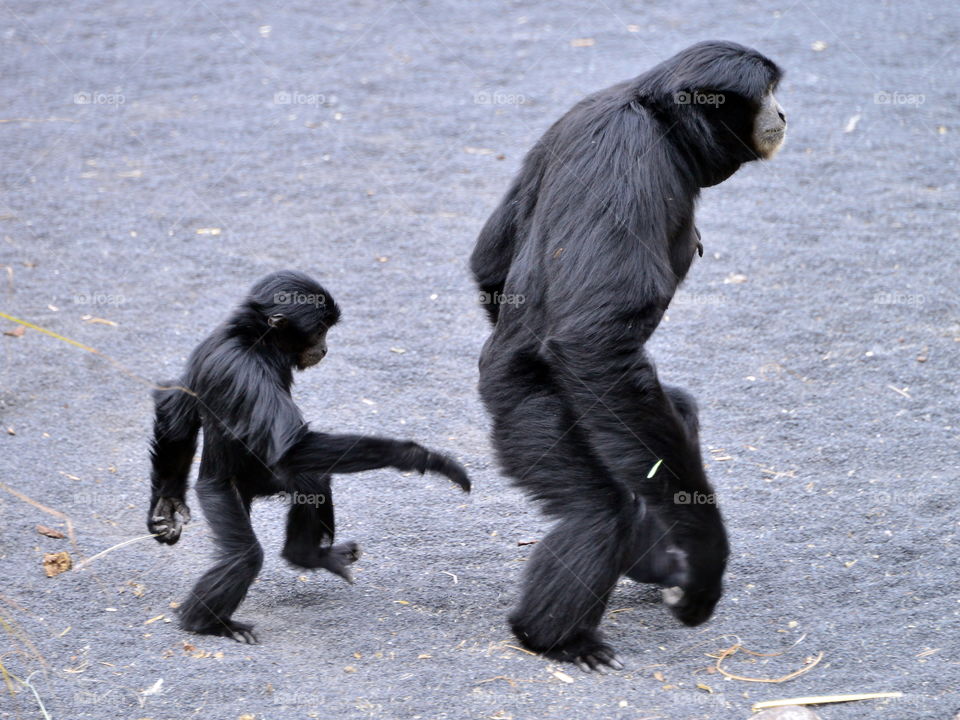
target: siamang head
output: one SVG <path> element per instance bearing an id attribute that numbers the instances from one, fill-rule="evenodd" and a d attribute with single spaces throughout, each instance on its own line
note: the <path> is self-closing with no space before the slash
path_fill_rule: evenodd
<path id="1" fill-rule="evenodd" d="M 288 270 L 270 274 L 256 283 L 250 292 L 246 305 L 253 312 L 261 338 L 289 355 L 290 365 L 303 370 L 320 362 L 327 353 L 326 332 L 340 319 L 340 311 L 332 297 L 322 286 L 304 273 Z"/>
<path id="2" fill-rule="evenodd" d="M 734 172 L 740 164 L 754 160 L 771 158 L 783 144 L 786 132 L 786 117 L 774 94 L 783 74 L 776 64 L 755 50 L 731 42 L 711 41 L 694 44 L 653 69 L 647 79 L 661 111 L 685 130 L 684 143 L 697 145 L 698 163 L 706 165 L 705 184 L 716 184 Z"/>

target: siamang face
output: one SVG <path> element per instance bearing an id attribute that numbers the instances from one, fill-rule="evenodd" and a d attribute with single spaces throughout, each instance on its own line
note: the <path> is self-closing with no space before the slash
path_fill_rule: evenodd
<path id="1" fill-rule="evenodd" d="M 297 355 L 296 368 L 301 371 L 317 364 L 324 358 L 327 353 L 326 333 L 327 329 L 325 328 L 310 338 L 308 346 Z"/>
<path id="2" fill-rule="evenodd" d="M 283 349 L 292 355 L 292 363 L 297 369 L 302 371 L 319 363 L 327 353 L 326 335 L 330 325 L 332 325 L 331 318 L 325 318 L 326 322 L 318 317 L 305 318 L 302 310 L 298 312 L 271 314 L 267 320 L 269 326 L 278 332 L 276 342 Z"/>
<path id="3" fill-rule="evenodd" d="M 772 85 L 760 98 L 746 97 L 736 92 L 711 89 L 704 89 L 677 94 L 684 100 L 691 98 L 692 109 L 712 127 L 711 139 L 723 156 L 741 163 L 772 158 L 784 142 L 786 131 L 786 119 L 782 108 L 775 98 Z M 710 184 L 715 184 L 727 178 L 728 174 L 710 177 Z M 736 170 L 736 166 L 732 166 L 729 174 Z"/>
<path id="4" fill-rule="evenodd" d="M 737 165 L 752 161 L 769 159 L 777 152 L 785 138 L 786 123 L 785 114 L 773 95 L 783 75 L 775 63 L 754 50 L 735 43 L 720 41 L 709 41 L 695 44 L 666 61 L 652 71 L 650 81 L 641 76 L 641 89 L 647 81 L 660 91 L 671 93 L 680 113 L 694 116 L 695 121 L 688 136 L 701 145 L 699 149 L 707 164 L 714 165 L 704 172 L 705 179 L 713 185 L 726 178 L 725 169 L 735 172 Z"/>
<path id="5" fill-rule="evenodd" d="M 274 302 L 267 317 L 267 323 L 273 330 L 274 343 L 289 355 L 291 365 L 302 371 L 319 363 L 327 354 L 327 331 L 339 320 L 339 310 L 331 297 L 320 286 L 310 286 L 276 292 Z"/>
<path id="6" fill-rule="evenodd" d="M 769 159 L 773 157 L 783 144 L 786 131 L 786 118 L 782 108 L 776 99 L 771 88 L 763 97 L 755 116 L 752 137 L 753 148 L 761 159 Z"/>
<path id="7" fill-rule="evenodd" d="M 251 290 L 244 310 L 257 336 L 257 343 L 262 339 L 285 353 L 291 367 L 303 370 L 320 362 L 327 353 L 326 335 L 329 328 L 336 324 L 340 317 L 340 311 L 332 296 L 318 283 L 302 272 L 290 270 L 285 270 L 270 274 L 258 281 Z M 267 333 L 261 335 L 262 321 L 269 327 Z"/>

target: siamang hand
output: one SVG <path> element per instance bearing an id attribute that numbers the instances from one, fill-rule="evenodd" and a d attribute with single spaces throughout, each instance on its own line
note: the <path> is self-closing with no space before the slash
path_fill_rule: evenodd
<path id="1" fill-rule="evenodd" d="M 190 510 L 183 499 L 172 497 L 161 497 L 156 500 L 149 513 L 147 525 L 149 531 L 154 534 L 157 541 L 166 544 L 174 544 L 178 541 L 182 531 L 182 527 L 190 521 L 191 517 Z"/>
<path id="2" fill-rule="evenodd" d="M 464 468 L 449 456 L 429 450 L 415 442 L 398 443 L 401 447 L 396 467 L 403 470 L 416 470 L 422 474 L 427 471 L 437 472 L 446 476 L 464 491 L 469 492 L 471 488 L 471 482 Z"/>

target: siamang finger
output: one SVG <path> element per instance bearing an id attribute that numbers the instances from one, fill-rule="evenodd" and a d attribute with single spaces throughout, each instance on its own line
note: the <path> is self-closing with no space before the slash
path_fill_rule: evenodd
<path id="1" fill-rule="evenodd" d="M 587 659 L 593 671 L 601 675 L 607 675 L 607 668 L 603 661 L 597 657 L 593 655 L 588 655 Z"/>
<path id="2" fill-rule="evenodd" d="M 175 511 L 181 516 L 183 525 L 191 522 L 191 513 L 189 508 L 186 503 L 180 500 L 174 500 L 173 503 Z"/>
<path id="3" fill-rule="evenodd" d="M 170 526 L 166 525 L 157 525 L 150 529 L 156 534 L 154 539 L 163 544 L 175 544 L 179 539 L 181 532 L 179 525 Z"/>
<path id="4" fill-rule="evenodd" d="M 177 498 L 159 498 L 151 509 L 147 525 L 148 529 L 155 537 L 158 542 L 166 544 L 174 544 L 178 541 L 182 531 L 183 524 L 190 520 L 190 512 L 184 501 Z"/>

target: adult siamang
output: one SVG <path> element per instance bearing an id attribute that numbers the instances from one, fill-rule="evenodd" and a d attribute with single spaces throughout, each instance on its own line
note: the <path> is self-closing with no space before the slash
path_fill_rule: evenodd
<path id="1" fill-rule="evenodd" d="M 641 76 L 586 97 L 555 123 L 531 149 L 505 197 L 481 230 L 470 264 L 494 328 L 480 355 L 480 394 L 493 420 L 493 440 L 503 470 L 559 522 L 535 548 L 528 562 L 522 599 L 509 617 L 514 633 L 529 649 L 588 668 L 622 667 L 597 629 L 614 585 L 622 575 L 668 587 L 663 596 L 681 622 L 692 626 L 708 620 L 721 595 L 721 583 L 729 551 L 725 529 L 702 465 L 694 399 L 683 390 L 662 385 L 644 347 L 701 246 L 693 215 L 700 189 L 724 181 L 745 162 L 772 157 L 784 139 L 786 120 L 773 94 L 782 75 L 779 67 L 758 52 L 730 42 L 705 42 L 689 47 Z"/>
<path id="2" fill-rule="evenodd" d="M 147 525 L 160 543 L 175 544 L 191 515 L 185 501 L 187 481 L 199 430 L 203 428 L 203 446 L 196 491 L 218 548 L 217 563 L 201 577 L 180 609 L 180 625 L 189 631 L 230 637 L 240 642 L 256 643 L 251 625 L 231 619 L 261 567 L 263 554 L 249 520 L 252 499 L 281 493 L 291 499 L 283 557 L 297 567 L 328 570 L 352 583 L 349 567 L 361 554 L 357 543 L 334 544 L 334 509 L 331 493 L 331 474 L 359 472 L 389 466 L 402 470 L 435 471 L 445 475 L 467 492 L 471 484 L 463 468 L 450 458 L 413 443 L 378 437 L 327 434 L 309 430 L 292 398 L 293 368 L 303 370 L 320 362 L 327 353 L 326 334 L 341 314 L 331 295 L 312 279 L 300 272 L 284 271 L 262 278 L 232 315 L 192 352 L 183 378 L 154 393 L 156 412 L 152 450 L 152 493 Z"/>

